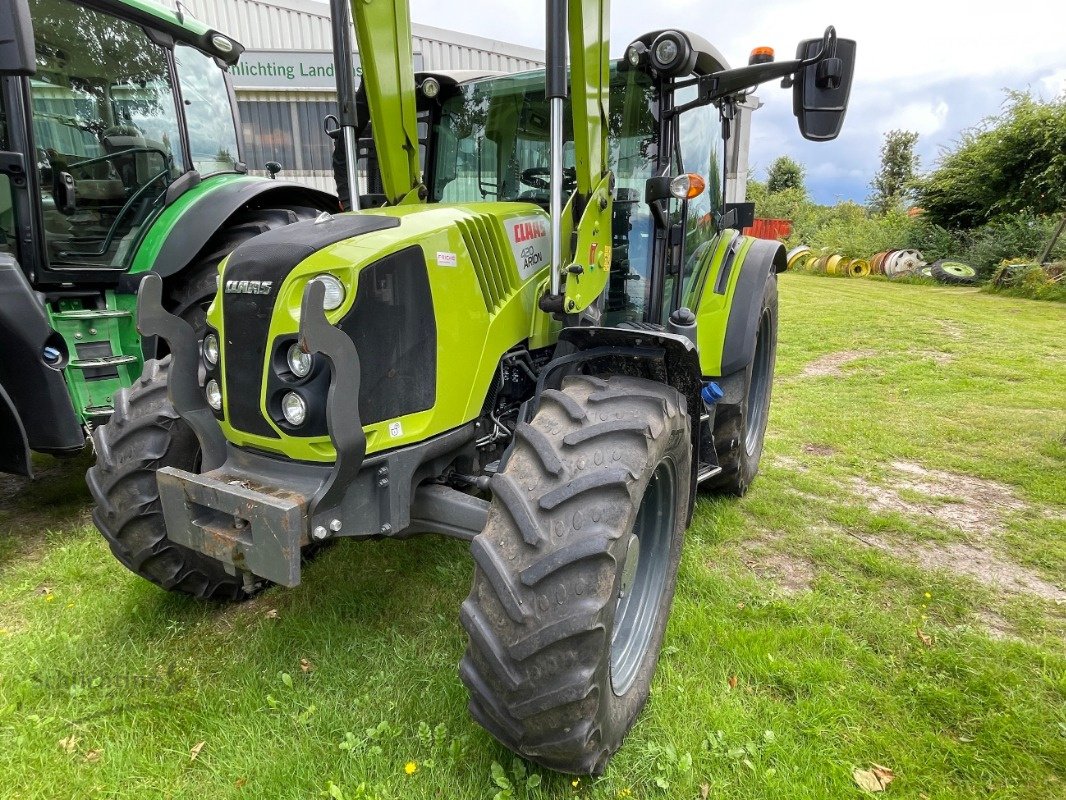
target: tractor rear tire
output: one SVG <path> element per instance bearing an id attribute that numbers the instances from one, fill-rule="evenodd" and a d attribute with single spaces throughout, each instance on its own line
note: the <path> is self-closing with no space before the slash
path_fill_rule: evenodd
<path id="1" fill-rule="evenodd" d="M 674 592 L 691 491 L 691 428 L 684 398 L 670 386 L 639 378 L 570 376 L 559 390 L 546 390 L 532 422 L 518 425 L 512 452 L 503 470 L 491 478 L 493 497 L 485 529 L 471 544 L 476 567 L 471 591 L 460 612 L 469 640 L 459 673 L 470 694 L 469 710 L 476 721 L 509 749 L 545 767 L 573 774 L 600 774 L 648 699 Z"/>
<path id="2" fill-rule="evenodd" d="M 132 572 L 169 591 L 184 593 L 203 600 L 238 601 L 249 596 L 241 577 L 228 574 L 222 563 L 168 539 L 157 486 L 156 471 L 168 465 L 195 472 L 199 455 L 199 444 L 192 430 L 181 419 L 167 398 L 167 375 L 171 361 L 169 355 L 161 360 L 149 360 L 135 385 L 117 392 L 111 421 L 92 432 L 97 461 L 85 476 L 95 503 L 92 517 L 116 558 Z"/>
<path id="3" fill-rule="evenodd" d="M 767 426 L 776 358 L 778 325 L 778 294 L 776 277 L 771 275 L 765 283 L 753 357 L 743 373 L 743 388 L 739 401 L 734 403 L 719 402 L 715 410 L 713 439 L 721 472 L 701 484 L 699 488 L 716 493 L 743 496 L 757 475 Z"/>

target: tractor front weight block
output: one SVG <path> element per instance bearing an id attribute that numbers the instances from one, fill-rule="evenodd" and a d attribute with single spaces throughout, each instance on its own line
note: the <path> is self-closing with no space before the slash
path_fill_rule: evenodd
<path id="1" fill-rule="evenodd" d="M 175 410 L 197 435 L 203 455 L 201 473 L 166 466 L 157 471 L 157 485 L 169 539 L 221 562 L 231 574 L 246 573 L 288 587 L 299 585 L 301 548 L 332 537 L 401 537 L 429 531 L 469 540 L 481 531 L 487 514 L 488 502 L 430 481 L 442 474 L 463 447 L 472 447 L 477 433 L 473 422 L 413 445 L 366 456 L 366 442 L 359 416 L 359 359 L 352 339 L 325 319 L 322 287 L 313 281 L 303 299 L 300 339 L 304 347 L 327 358 L 331 372 L 326 412 L 330 437 L 337 454 L 333 463 L 310 463 L 243 449 L 227 443 L 197 381 L 198 345 L 191 326 L 161 307 L 159 276 L 148 275 L 140 285 L 138 314 L 142 333 L 165 338 L 173 355 L 167 391 Z"/>

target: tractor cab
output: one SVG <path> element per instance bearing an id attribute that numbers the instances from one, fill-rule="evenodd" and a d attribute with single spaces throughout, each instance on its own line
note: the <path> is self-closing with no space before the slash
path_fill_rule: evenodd
<path id="1" fill-rule="evenodd" d="M 678 88 L 623 60 L 611 62 L 608 95 L 608 164 L 614 180 L 610 244 L 613 263 L 604 308 L 604 325 L 642 321 L 666 322 L 661 307 L 655 317 L 651 311 L 653 278 L 663 274 L 669 287 L 678 271 L 691 275 L 697 256 L 717 234 L 724 204 L 723 151 L 735 141 L 747 138 L 748 128 L 738 129 L 725 143 L 718 134 L 717 112 L 708 105 L 665 120 L 660 110 L 696 98 L 694 86 Z M 425 174 L 431 202 L 511 201 L 533 203 L 548 211 L 550 167 L 549 103 L 545 97 L 543 71 L 471 81 L 440 89 L 438 106 L 432 110 L 432 133 Z M 696 174 L 706 189 L 690 199 L 674 200 L 664 215 L 645 198 L 648 180 L 666 174 Z M 563 126 L 563 192 L 568 196 L 576 187 L 573 121 L 567 101 Z"/>
<path id="2" fill-rule="evenodd" d="M 151 271 L 166 280 L 166 304 L 200 328 L 214 284 L 216 263 L 241 241 L 266 230 L 337 208 L 336 198 L 300 185 L 248 176 L 238 146 L 236 104 L 224 69 L 236 63 L 244 48 L 233 39 L 188 15 L 148 0 L 2 0 L 0 14 L 0 331 L 6 340 L 0 356 L 0 472 L 32 473 L 29 451 L 66 455 L 84 449 L 87 430 L 107 420 L 113 410 L 115 393 L 138 379 L 145 357 L 160 354 L 153 339 L 143 350 L 135 320 L 137 282 Z"/>
<path id="3" fill-rule="evenodd" d="M 149 25 L 118 3 L 84 5 L 68 0 L 28 0 L 36 52 L 36 73 L 24 80 L 8 79 L 2 99 L 13 148 L 27 154 L 34 211 L 41 233 L 35 247 L 25 247 L 20 259 L 43 281 L 61 281 L 63 272 L 124 271 L 131 268 L 138 246 L 166 204 L 174 202 L 184 186 L 216 174 L 246 172 L 240 161 L 234 104 L 221 63 L 234 63 L 242 48 L 236 42 L 205 27 L 198 38 L 160 18 Z M 10 217 L 1 232 L 9 247 L 18 239 Z"/>

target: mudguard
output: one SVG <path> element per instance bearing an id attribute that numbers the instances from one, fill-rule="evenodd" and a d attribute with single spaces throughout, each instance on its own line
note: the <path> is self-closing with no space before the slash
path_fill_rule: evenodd
<path id="1" fill-rule="evenodd" d="M 32 477 L 32 472 L 29 447 L 24 428 L 17 412 L 4 387 L 0 384 L 0 472 L 5 472 Z"/>
<path id="2" fill-rule="evenodd" d="M 688 295 L 696 314 L 701 370 L 706 377 L 724 377 L 743 369 L 751 362 L 754 355 L 756 332 L 765 283 L 770 276 L 785 270 L 787 265 L 785 249 L 781 243 L 742 235 L 727 229 L 707 248 L 697 268 L 696 283 Z"/>
<path id="3" fill-rule="evenodd" d="M 138 253 L 132 270 L 131 286 L 139 282 L 139 273 L 150 270 L 165 278 L 179 272 L 191 263 L 209 241 L 237 211 L 247 206 L 264 207 L 281 207 L 302 206 L 322 210 L 339 211 L 340 207 L 336 197 L 297 183 L 248 177 L 228 181 L 197 195 L 191 203 L 181 203 L 182 198 L 164 211 L 153 227 L 163 235 L 156 241 L 146 241 Z"/>
<path id="4" fill-rule="evenodd" d="M 33 450 L 44 452 L 76 451 L 84 446 L 85 437 L 76 417 L 62 371 L 45 364 L 42 354 L 46 344 L 65 354 L 65 347 L 60 336 L 51 328 L 44 310 L 14 257 L 0 254 L 0 340 L 3 344 L 0 354 L 0 385 L 4 390 L 4 409 L 0 409 L 0 415 L 16 418 L 14 424 L 7 420 L 0 422 L 0 452 L 6 452 L 12 442 L 19 448 L 19 439 Z M 22 461 L 16 454 L 15 461 Z"/>

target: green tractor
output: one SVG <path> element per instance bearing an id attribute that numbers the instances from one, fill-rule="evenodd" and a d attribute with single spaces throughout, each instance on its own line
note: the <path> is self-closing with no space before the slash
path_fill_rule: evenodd
<path id="1" fill-rule="evenodd" d="M 236 41 L 184 14 L 145 0 L 5 0 L 0 15 L 0 337 L 0 472 L 32 475 L 31 450 L 59 455 L 80 452 L 86 441 L 85 431 L 109 419 L 117 390 L 132 385 L 141 372 L 144 358 L 162 354 L 154 340 L 142 342 L 134 325 L 138 281 L 151 271 L 162 277 L 165 306 L 201 331 L 215 290 L 218 261 L 252 235 L 338 208 L 335 197 L 291 183 L 250 176 L 240 160 L 234 99 L 223 68 L 236 62 L 243 49 Z"/>
<path id="2" fill-rule="evenodd" d="M 707 41 L 680 30 L 659 30 L 630 43 L 619 63 L 608 61 L 607 10 L 599 0 L 549 0 L 546 71 L 470 80 L 412 73 L 408 10 L 403 0 L 352 3 L 365 80 L 354 100 L 341 88 L 342 125 L 348 154 L 369 126 L 385 205 L 316 218 L 267 232 L 239 246 L 222 264 L 204 338 L 166 307 L 160 279 L 149 275 L 139 286 L 140 331 L 168 342 L 170 360 L 150 363 L 135 387 L 119 393 L 114 417 L 94 435 L 99 460 L 88 472 L 96 523 L 123 565 L 164 588 L 202 598 L 240 601 L 270 583 L 292 588 L 301 581 L 301 554 L 330 539 L 397 537 L 436 533 L 468 540 L 475 565 L 472 589 L 458 614 L 469 641 L 459 668 L 473 718 L 509 749 L 549 768 L 577 774 L 601 773 L 648 698 L 672 600 L 683 543 L 699 489 L 743 495 L 757 472 L 770 401 L 777 337 L 777 274 L 787 267 L 782 245 L 741 235 L 734 227 L 739 210 L 723 206 L 719 161 L 751 88 L 774 79 L 791 83 L 801 132 L 810 139 L 832 139 L 840 129 L 849 94 L 856 45 L 833 31 L 801 43 L 796 59 L 777 63 L 761 50 L 748 66 L 732 69 Z M 347 3 L 333 0 L 336 49 L 346 51 Z M 349 186 L 364 179 L 348 160 Z"/>

